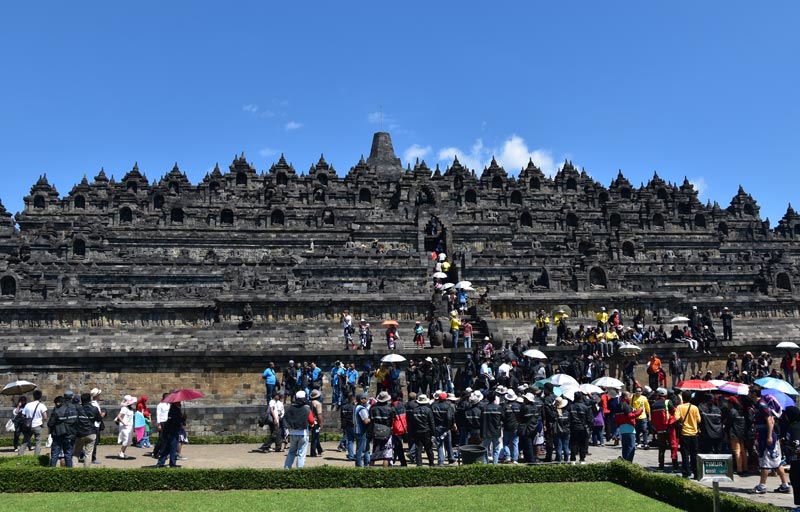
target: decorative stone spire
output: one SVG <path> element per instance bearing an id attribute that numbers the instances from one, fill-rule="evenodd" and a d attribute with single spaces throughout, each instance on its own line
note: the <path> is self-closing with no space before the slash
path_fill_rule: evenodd
<path id="1" fill-rule="evenodd" d="M 367 160 L 369 167 L 379 174 L 398 175 L 403 171 L 401 160 L 395 155 L 390 134 L 386 132 L 378 132 L 374 134 L 370 154 Z"/>

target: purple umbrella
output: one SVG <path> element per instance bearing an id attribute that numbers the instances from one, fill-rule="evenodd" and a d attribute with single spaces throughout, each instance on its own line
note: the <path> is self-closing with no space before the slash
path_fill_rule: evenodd
<path id="1" fill-rule="evenodd" d="M 793 398 L 782 392 L 774 389 L 763 389 L 761 393 L 763 397 L 770 396 L 776 399 L 781 406 L 784 410 L 791 406 L 796 406 L 795 400 Z"/>

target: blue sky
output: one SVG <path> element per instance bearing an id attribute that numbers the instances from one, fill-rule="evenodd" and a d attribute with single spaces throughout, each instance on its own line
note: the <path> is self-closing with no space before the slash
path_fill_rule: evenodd
<path id="1" fill-rule="evenodd" d="M 774 227 L 790 202 L 800 208 L 800 74 L 799 3 L 795 1 L 753 2 L 397 2 L 139 2 L 13 2 L 5 6 L 0 25 L 0 176 L 4 177 L 0 197 L 10 212 L 21 210 L 23 197 L 42 172 L 65 194 L 86 174 L 90 179 L 102 168 L 119 178 L 137 162 L 151 181 L 167 173 L 176 161 L 195 183 L 218 162 L 224 167 L 242 150 L 258 170 L 266 170 L 282 153 L 303 172 L 323 154 L 343 174 L 367 152 L 383 110 L 383 129 L 391 132 L 397 153 L 405 163 L 421 155 L 430 165 L 451 163 L 453 154 L 478 171 L 494 156 L 513 174 L 530 157 L 550 173 L 567 157 L 607 187 L 620 169 L 636 187 L 657 171 L 662 178 L 681 183 L 685 175 L 699 187 L 702 197 L 727 206 L 740 184 L 753 195 Z"/>

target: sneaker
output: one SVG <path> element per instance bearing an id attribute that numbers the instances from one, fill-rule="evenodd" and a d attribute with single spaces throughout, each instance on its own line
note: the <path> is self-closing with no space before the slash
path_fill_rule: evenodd
<path id="1" fill-rule="evenodd" d="M 760 484 L 755 487 L 748 492 L 751 494 L 766 494 L 767 490 L 766 486 L 761 484 Z"/>
<path id="2" fill-rule="evenodd" d="M 92 464 L 95 465 L 102 465 L 102 462 L 98 461 L 99 460 L 96 460 L 92 461 Z"/>
<path id="3" fill-rule="evenodd" d="M 183 461 L 188 460 L 188 457 L 184 456 L 179 456 L 178 455 L 177 460 L 179 460 Z"/>
<path id="4" fill-rule="evenodd" d="M 119 458 L 121 459 L 125 459 L 126 457 L 125 453 L 121 452 L 118 455 Z"/>
<path id="5" fill-rule="evenodd" d="M 780 493 L 787 494 L 791 492 L 791 487 L 787 484 L 781 484 L 781 485 L 773 491 L 776 493 Z"/>

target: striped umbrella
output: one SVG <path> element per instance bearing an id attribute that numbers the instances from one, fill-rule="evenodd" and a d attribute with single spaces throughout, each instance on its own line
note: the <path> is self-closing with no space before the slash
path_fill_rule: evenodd
<path id="1" fill-rule="evenodd" d="M 744 396 L 748 395 L 749 391 L 749 386 L 745 384 L 733 382 L 726 382 L 718 386 L 718 390 L 724 392 L 736 395 Z"/>

